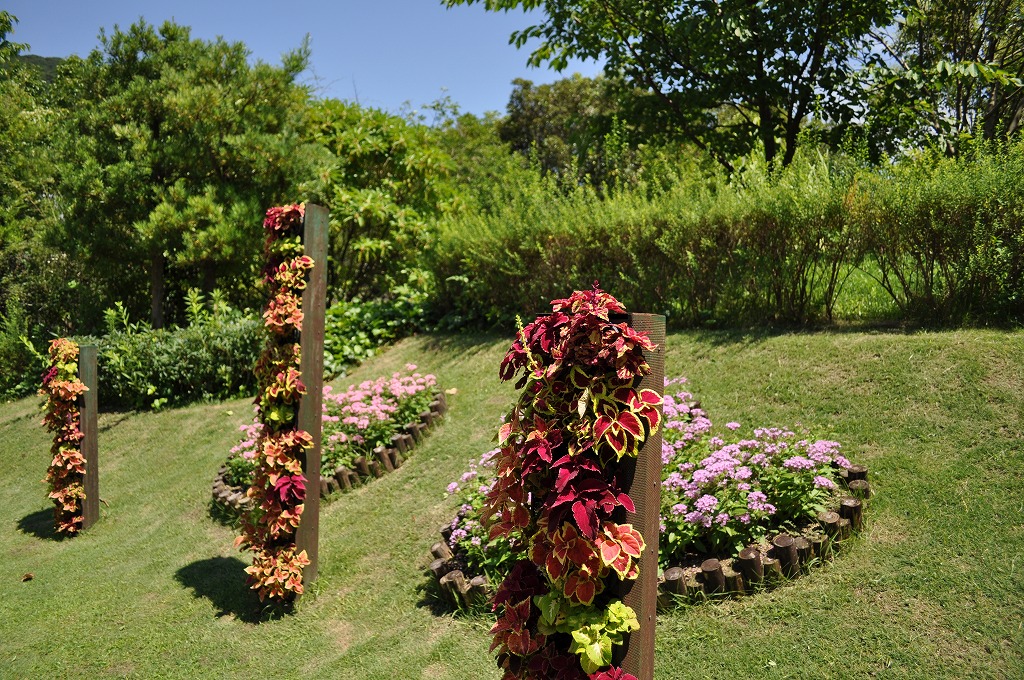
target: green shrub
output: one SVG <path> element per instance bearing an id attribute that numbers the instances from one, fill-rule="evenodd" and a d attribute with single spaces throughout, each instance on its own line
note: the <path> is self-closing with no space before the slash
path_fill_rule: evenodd
<path id="1" fill-rule="evenodd" d="M 256 388 L 252 367 L 263 344 L 264 334 L 262 322 L 239 311 L 221 307 L 210 313 L 194 315 L 188 327 L 153 330 L 147 324 L 130 322 L 124 307 L 118 304 L 116 309 L 106 311 L 107 333 L 101 338 L 81 338 L 80 344 L 95 342 L 98 346 L 99 392 L 102 408 L 145 409 L 184 404 L 196 401 L 228 398 L 250 393 Z"/>
<path id="2" fill-rule="evenodd" d="M 867 176 L 859 184 L 853 212 L 863 231 L 861 237 L 878 268 L 878 282 L 892 297 L 905 317 L 927 322 L 1020 322 L 1024 316 L 1024 184 L 1019 180 L 1024 173 L 1024 140 L 1006 148 L 981 145 L 966 157 L 949 158 L 934 154 L 923 154 Z"/>

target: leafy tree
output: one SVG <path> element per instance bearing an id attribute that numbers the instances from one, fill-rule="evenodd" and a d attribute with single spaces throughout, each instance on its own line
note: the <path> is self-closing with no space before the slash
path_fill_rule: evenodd
<path id="1" fill-rule="evenodd" d="M 309 53 L 307 45 L 284 55 L 281 67 L 249 62 L 249 53 L 244 44 L 191 39 L 190 29 L 167 21 L 157 29 L 141 20 L 126 30 L 100 35 L 101 46 L 84 59 L 73 57 L 61 66 L 52 89 L 52 103 L 62 114 L 63 124 L 55 145 L 63 159 L 57 177 L 63 220 L 50 241 L 87 263 L 87 286 L 99 301 L 94 313 L 120 298 L 138 315 L 144 304 L 147 289 L 153 327 L 164 325 L 164 306 L 168 299 L 181 299 L 189 287 L 227 287 L 237 303 L 248 291 L 257 266 L 261 240 L 261 213 L 267 206 L 288 199 L 304 160 L 295 128 L 308 94 L 295 80 L 306 66 Z"/>
<path id="2" fill-rule="evenodd" d="M 1024 1 L 1015 0 L 910 0 L 901 10 L 897 23 L 887 31 L 873 31 L 876 50 L 871 61 L 870 78 L 873 97 L 870 119 L 875 146 L 891 153 L 906 145 L 938 143 L 946 153 L 956 154 L 961 139 L 978 135 L 987 140 L 1006 138 L 1018 132 L 1024 124 Z"/>
<path id="3" fill-rule="evenodd" d="M 448 177 L 452 169 L 450 158 L 433 143 L 430 131 L 424 124 L 352 103 L 329 99 L 312 103 L 308 113 L 308 138 L 319 147 L 313 179 L 303 185 L 304 198 L 327 206 L 331 214 L 329 286 L 333 297 L 339 300 L 386 298 L 394 286 L 406 283 L 416 267 L 420 253 L 431 247 L 431 220 L 454 206 Z"/>
<path id="4" fill-rule="evenodd" d="M 851 120 L 860 94 L 851 87 L 850 73 L 868 30 L 887 24 L 891 15 L 890 0 L 817 0 L 810 2 L 728 0 L 442 0 L 447 7 L 482 2 L 487 10 L 544 9 L 544 21 L 513 33 L 511 41 L 521 47 L 534 38 L 541 41 L 528 60 L 535 66 L 547 62 L 561 70 L 571 58 L 606 59 L 606 73 L 623 75 L 629 83 L 652 94 L 675 130 L 731 170 L 731 159 L 761 145 L 767 163 L 790 164 L 798 145 L 801 126 L 811 114 L 837 124 Z"/>

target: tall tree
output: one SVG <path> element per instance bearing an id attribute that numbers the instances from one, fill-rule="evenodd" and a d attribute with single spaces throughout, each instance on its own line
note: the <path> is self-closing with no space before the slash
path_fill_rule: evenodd
<path id="1" fill-rule="evenodd" d="M 124 32 L 115 26 L 111 35 L 100 34 L 101 46 L 84 59 L 73 57 L 61 66 L 52 90 L 54 106 L 62 112 L 64 124 L 57 143 L 64 161 L 60 166 L 58 187 L 64 220 L 53 241 L 88 262 L 95 279 L 91 282 L 107 305 L 120 298 L 139 313 L 145 300 L 138 292 L 147 290 L 152 325 L 163 326 L 165 302 L 193 286 L 225 286 L 231 294 L 249 288 L 259 255 L 261 213 L 268 205 L 290 198 L 301 157 L 295 119 L 302 111 L 308 94 L 295 81 L 308 62 L 307 45 L 284 55 L 281 67 L 251 62 L 245 44 L 191 39 L 190 29 L 167 21 L 157 29 L 141 20 Z"/>
<path id="2" fill-rule="evenodd" d="M 978 135 L 987 140 L 1006 138 L 1018 132 L 1024 124 L 1024 0 L 909 0 L 900 12 L 897 22 L 889 31 L 873 31 L 876 47 L 870 74 L 873 97 L 870 119 L 875 144 L 892 153 L 902 146 L 938 142 L 948 154 L 956 154 L 960 140 Z"/>
<path id="3" fill-rule="evenodd" d="M 482 3 L 490 11 L 543 9 L 544 21 L 513 33 L 511 41 L 521 47 L 533 38 L 541 41 L 528 60 L 535 66 L 545 62 L 563 69 L 571 58 L 605 59 L 607 74 L 623 74 L 630 83 L 656 96 L 677 131 L 731 170 L 731 159 L 752 149 L 759 141 L 767 162 L 789 164 L 797 148 L 801 126 L 811 114 L 832 123 L 844 123 L 854 116 L 857 97 L 849 76 L 865 35 L 874 27 L 889 24 L 891 0 L 813 0 L 805 3 L 786 0 L 467 0 L 441 0 L 447 6 Z"/>
<path id="4" fill-rule="evenodd" d="M 302 185 L 303 197 L 329 207 L 331 214 L 329 289 L 335 299 L 387 297 L 394 285 L 406 282 L 422 251 L 431 247 L 431 219 L 450 209 L 454 200 L 449 183 L 452 161 L 434 142 L 431 130 L 421 123 L 351 103 L 328 99 L 312 103 L 308 113 L 308 136 L 318 149 L 311 179 Z"/>

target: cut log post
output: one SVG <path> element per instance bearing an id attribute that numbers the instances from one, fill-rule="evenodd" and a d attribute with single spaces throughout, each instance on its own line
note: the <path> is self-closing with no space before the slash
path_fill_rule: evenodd
<path id="1" fill-rule="evenodd" d="M 851 521 L 847 518 L 841 518 L 839 521 L 839 540 L 842 541 L 849 539 L 852 533 L 851 528 Z"/>
<path id="2" fill-rule="evenodd" d="M 343 490 L 347 491 L 351 489 L 351 483 L 349 479 L 349 472 L 347 468 L 343 467 L 338 467 L 335 471 L 335 478 L 337 479 Z"/>
<path id="3" fill-rule="evenodd" d="M 862 501 L 855 497 L 850 496 L 842 499 L 840 503 L 840 516 L 849 520 L 854 531 L 859 531 L 862 529 Z"/>
<path id="4" fill-rule="evenodd" d="M 827 539 L 822 533 L 815 533 L 807 537 L 811 547 L 811 552 L 814 557 L 824 559 L 827 555 Z"/>
<path id="5" fill-rule="evenodd" d="M 739 569 L 749 584 L 758 584 L 762 582 L 764 578 L 761 551 L 755 547 L 747 547 L 740 551 L 737 561 Z"/>
<path id="6" fill-rule="evenodd" d="M 863 465 L 851 465 L 847 470 L 847 477 L 849 481 L 858 480 L 867 480 L 868 468 Z"/>
<path id="7" fill-rule="evenodd" d="M 439 533 L 444 541 L 448 542 L 453 532 L 453 528 L 450 524 L 446 524 L 441 527 Z"/>
<path id="8" fill-rule="evenodd" d="M 800 536 L 794 538 L 794 546 L 796 550 L 800 565 L 806 567 L 811 561 L 813 557 L 813 552 L 811 544 L 807 538 Z"/>
<path id="9" fill-rule="evenodd" d="M 434 422 L 434 414 L 430 410 L 426 410 L 418 413 L 420 424 L 424 425 L 428 430 L 433 428 Z"/>
<path id="10" fill-rule="evenodd" d="M 467 598 L 469 587 L 461 570 L 455 569 L 447 573 L 439 579 L 440 588 L 449 604 L 457 608 L 462 607 L 467 605 Z"/>
<path id="11" fill-rule="evenodd" d="M 328 483 L 326 478 L 321 477 L 319 481 L 320 497 L 326 497 L 329 493 L 329 488 Z"/>
<path id="12" fill-rule="evenodd" d="M 733 567 L 736 566 L 731 559 L 722 561 L 722 571 L 725 581 L 726 592 L 734 596 L 742 596 L 745 592 L 743 576 Z"/>
<path id="13" fill-rule="evenodd" d="M 413 439 L 414 444 L 419 444 L 421 440 L 421 435 L 420 430 L 417 423 L 410 422 L 403 426 L 403 428 L 408 435 Z"/>
<path id="14" fill-rule="evenodd" d="M 401 467 L 404 462 L 404 460 L 402 456 L 398 450 L 394 448 L 389 448 L 391 449 L 387 449 L 387 453 L 391 461 L 393 470 Z"/>
<path id="15" fill-rule="evenodd" d="M 781 582 L 784 578 L 782 569 L 779 560 L 773 557 L 764 556 L 762 560 L 762 564 L 764 572 L 764 581 L 767 586 L 775 585 Z"/>
<path id="16" fill-rule="evenodd" d="M 848 487 L 849 491 L 856 497 L 862 499 L 868 499 L 871 495 L 871 490 L 869 482 L 864 479 L 859 479 L 849 482 Z"/>
<path id="17" fill-rule="evenodd" d="M 84 496 L 82 500 L 82 520 L 81 529 L 86 530 L 99 520 L 99 504 L 100 498 L 99 481 L 98 440 L 98 373 L 97 362 L 98 350 L 96 345 L 82 345 L 79 352 L 79 378 L 88 390 L 78 397 L 80 430 L 83 436 L 80 442 L 80 451 L 85 460 L 85 472 L 82 480 Z"/>
<path id="18" fill-rule="evenodd" d="M 406 449 L 404 453 L 409 454 L 407 453 L 411 452 L 415 445 L 415 439 L 411 433 L 405 432 L 401 436 L 405 443 Z"/>
<path id="19" fill-rule="evenodd" d="M 353 488 L 360 486 L 362 483 L 362 478 L 356 471 L 349 469 L 347 472 L 350 485 Z"/>
<path id="20" fill-rule="evenodd" d="M 705 592 L 710 595 L 725 592 L 725 579 L 721 564 L 717 559 L 712 558 L 704 561 L 701 565 L 701 571 L 703 578 Z"/>
<path id="21" fill-rule="evenodd" d="M 391 437 L 391 446 L 398 451 L 404 455 L 407 451 L 405 441 L 402 435 L 396 434 Z"/>
<path id="22" fill-rule="evenodd" d="M 843 468 L 839 468 L 836 473 L 840 481 L 844 486 L 848 486 L 849 481 L 849 473 L 847 469 Z"/>
<path id="23" fill-rule="evenodd" d="M 358 456 L 353 462 L 354 467 L 359 474 L 367 478 L 371 476 L 371 473 L 368 462 L 364 456 Z"/>
<path id="24" fill-rule="evenodd" d="M 427 406 L 430 410 L 435 416 L 437 418 L 443 416 L 442 406 L 440 401 L 434 400 Z"/>
<path id="25" fill-rule="evenodd" d="M 430 552 L 435 558 L 452 559 L 453 554 L 447 542 L 436 542 L 431 548 Z"/>
<path id="26" fill-rule="evenodd" d="M 337 493 L 341 491 L 341 487 L 338 481 L 332 476 L 326 478 L 328 489 L 330 493 Z"/>
<path id="27" fill-rule="evenodd" d="M 680 567 L 671 567 L 665 570 L 664 575 L 664 580 L 661 585 L 661 589 L 668 593 L 681 596 L 686 594 L 685 575 L 685 571 Z"/>
<path id="28" fill-rule="evenodd" d="M 839 520 L 841 519 L 838 513 L 834 512 L 823 512 L 818 517 L 819 521 L 828 537 L 833 540 L 838 540 L 839 536 Z"/>
<path id="29" fill-rule="evenodd" d="M 799 573 L 799 560 L 794 537 L 787 534 L 779 534 L 773 539 L 772 543 L 774 547 L 775 558 L 778 560 L 783 573 L 788 578 L 795 578 Z"/>
<path id="30" fill-rule="evenodd" d="M 375 457 L 386 472 L 393 472 L 395 469 L 390 456 L 388 454 L 384 446 L 377 446 L 373 452 Z"/>
<path id="31" fill-rule="evenodd" d="M 471 607 L 477 605 L 481 605 L 487 602 L 489 595 L 489 586 L 486 576 L 479 575 L 472 578 L 469 582 L 469 586 L 467 596 L 467 606 Z"/>
<path id="32" fill-rule="evenodd" d="M 698 572 L 694 571 L 689 571 L 684 578 L 684 583 L 687 595 L 695 597 L 705 595 L 703 588 L 703 585 L 698 578 Z"/>
<path id="33" fill-rule="evenodd" d="M 376 478 L 380 478 L 384 476 L 385 472 L 383 468 L 380 463 L 376 460 L 372 460 L 368 462 L 368 466 L 371 474 Z"/>
<path id="34" fill-rule="evenodd" d="M 429 570 L 431 571 L 435 578 L 439 579 L 449 572 L 452 569 L 449 560 L 441 558 L 436 558 L 430 563 Z"/>

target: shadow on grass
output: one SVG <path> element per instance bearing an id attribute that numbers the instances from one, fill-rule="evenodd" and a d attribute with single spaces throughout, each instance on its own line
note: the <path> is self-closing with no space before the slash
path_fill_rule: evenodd
<path id="1" fill-rule="evenodd" d="M 60 541 L 66 539 L 66 535 L 56 533 L 54 526 L 54 511 L 52 507 L 34 512 L 20 519 L 17 524 L 18 530 L 23 533 L 35 536 L 40 539 L 47 540 Z"/>
<path id="2" fill-rule="evenodd" d="M 176 572 L 175 579 L 184 586 L 192 590 L 194 597 L 208 599 L 217 608 L 217 617 L 230 616 L 247 623 L 255 623 L 265 618 L 261 611 L 260 603 L 254 592 L 246 584 L 245 564 L 237 557 L 214 557 L 208 559 L 197 561 L 183 567 Z"/>

